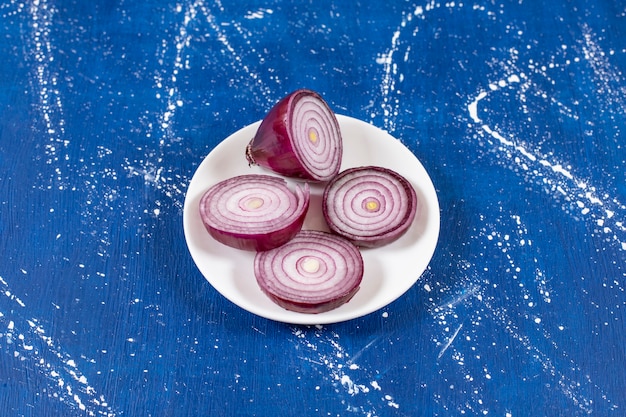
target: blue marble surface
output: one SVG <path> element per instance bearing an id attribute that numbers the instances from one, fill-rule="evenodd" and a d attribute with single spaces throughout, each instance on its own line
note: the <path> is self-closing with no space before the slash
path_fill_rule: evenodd
<path id="1" fill-rule="evenodd" d="M 273 1 L 148 1 L 6 0 L 0 6 L 0 411 L 7 416 L 582 416 L 626 416 L 626 42 L 626 6 L 619 0 L 423 2 Z M 272 322 L 243 311 L 217 293 L 198 272 L 187 250 L 181 223 L 186 187 L 200 162 L 225 137 L 260 118 L 281 97 L 300 86 L 318 90 L 337 112 L 368 121 L 400 139 L 424 164 L 437 188 L 441 209 L 441 237 L 433 260 L 416 285 L 392 304 L 367 316 L 340 324 L 306 327 Z"/>

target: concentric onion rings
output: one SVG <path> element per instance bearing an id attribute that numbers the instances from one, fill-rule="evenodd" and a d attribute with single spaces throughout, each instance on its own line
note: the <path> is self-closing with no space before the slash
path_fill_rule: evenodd
<path id="1" fill-rule="evenodd" d="M 281 245 L 288 241 L 301 229 L 309 204 L 310 194 L 308 184 L 298 185 L 292 193 L 284 179 L 267 175 L 249 174 L 226 179 L 210 187 L 201 198 L 199 205 L 200 215 L 204 225 L 211 236 L 221 243 L 238 249 L 262 251 L 271 249 Z"/>
<path id="2" fill-rule="evenodd" d="M 359 289 L 364 270 L 362 257 L 358 248 L 347 240 L 339 236 L 326 232 L 310 230 L 301 230 L 295 237 L 285 244 L 272 250 L 257 253 L 254 260 L 254 273 L 261 290 L 274 302 L 285 309 L 306 313 L 320 313 L 334 309 L 349 301 Z"/>
<path id="3" fill-rule="evenodd" d="M 320 180 L 328 180 L 338 173 L 342 154 L 337 151 L 341 149 L 341 137 L 338 123 L 335 116 L 319 96 L 307 95 L 302 95 L 299 100 L 294 101 L 293 105 L 290 129 L 295 152 L 304 169 Z"/>
<path id="4" fill-rule="evenodd" d="M 376 166 L 367 166 L 348 169 L 342 172 L 326 185 L 323 196 L 323 215 L 331 231 L 348 239 L 360 247 L 378 247 L 392 242 L 404 235 L 411 225 L 417 213 L 417 197 L 414 189 L 406 178 L 392 170 Z"/>
<path id="5" fill-rule="evenodd" d="M 307 89 L 299 89 L 280 100 L 268 113 L 261 123 L 255 135 L 246 148 L 246 157 L 250 165 L 258 165 L 285 176 L 301 178 L 312 181 L 327 181 L 334 177 L 339 171 L 343 154 L 343 143 L 339 125 L 336 116 L 319 94 Z"/>

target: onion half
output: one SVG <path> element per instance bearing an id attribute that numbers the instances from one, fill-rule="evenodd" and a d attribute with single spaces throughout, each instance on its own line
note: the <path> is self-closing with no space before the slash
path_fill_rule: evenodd
<path id="1" fill-rule="evenodd" d="M 339 236 L 326 232 L 310 230 L 302 230 L 292 239 L 284 245 L 269 251 L 256 253 L 254 264 L 254 273 L 261 290 L 274 302 L 285 309 L 305 313 L 321 313 L 337 308 L 350 300 L 360 288 L 364 270 L 362 257 L 358 248 L 347 240 Z"/>
<path id="2" fill-rule="evenodd" d="M 262 251 L 271 249 L 281 245 L 290 240 L 301 229 L 309 205 L 310 193 L 308 184 L 296 187 L 294 193 L 289 189 L 284 179 L 265 175 L 252 174 L 233 177 L 215 184 L 205 192 L 201 198 L 199 205 L 201 219 L 210 235 L 219 242 L 238 249 Z"/>
<path id="3" fill-rule="evenodd" d="M 271 109 L 261 123 L 255 135 L 246 148 L 246 157 L 250 165 L 259 165 L 284 176 L 300 178 L 312 181 L 328 181 L 339 172 L 342 158 L 343 146 L 339 124 L 334 113 L 318 93 L 307 89 L 299 89 L 286 96 Z"/>
<path id="4" fill-rule="evenodd" d="M 378 247 L 392 242 L 404 235 L 411 225 L 417 213 L 417 198 L 415 190 L 405 178 L 393 170 L 375 166 L 366 166 L 347 169 L 342 172 L 326 185 L 323 195 L 323 215 L 331 231 L 348 239 L 360 247 Z"/>

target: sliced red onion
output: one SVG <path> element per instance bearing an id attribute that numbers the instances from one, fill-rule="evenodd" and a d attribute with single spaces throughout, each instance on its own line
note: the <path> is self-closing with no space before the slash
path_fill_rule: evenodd
<path id="1" fill-rule="evenodd" d="M 286 96 L 271 109 L 261 123 L 254 137 L 246 148 L 246 157 L 250 165 L 258 165 L 288 177 L 295 177 L 313 181 L 328 181 L 339 172 L 343 150 L 343 144 L 339 124 L 335 115 L 318 93 L 305 89 L 299 89 Z"/>
<path id="2" fill-rule="evenodd" d="M 342 172 L 326 185 L 323 196 L 323 215 L 331 231 L 343 236 L 359 246 L 366 247 L 378 247 L 393 242 L 405 234 L 415 218 L 417 211 L 417 198 L 415 190 L 405 178 L 393 170 L 375 166 L 366 166 L 347 169 Z"/>
<path id="3" fill-rule="evenodd" d="M 251 174 L 233 177 L 213 185 L 201 198 L 199 205 L 201 219 L 211 236 L 221 243 L 238 249 L 262 251 L 271 249 L 281 245 L 288 241 L 301 229 L 309 204 L 310 193 L 308 185 L 296 186 L 294 193 L 289 189 L 284 179 L 265 175 Z"/>
<path id="4" fill-rule="evenodd" d="M 363 274 L 363 260 L 358 248 L 344 238 L 327 232 L 308 230 L 302 230 L 291 240 L 284 245 L 269 251 L 256 253 L 254 264 L 254 272 L 261 290 L 278 305 L 288 310 L 306 313 L 320 313 L 334 309 L 349 301 L 359 289 Z"/>

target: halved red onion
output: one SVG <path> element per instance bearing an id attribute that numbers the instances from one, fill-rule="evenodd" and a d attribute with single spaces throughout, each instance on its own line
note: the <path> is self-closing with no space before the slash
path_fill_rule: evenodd
<path id="1" fill-rule="evenodd" d="M 366 166 L 347 169 L 342 172 L 326 185 L 323 195 L 323 214 L 330 230 L 348 239 L 357 245 L 364 247 L 378 247 L 393 242 L 406 233 L 416 216 L 418 203 L 416 193 L 408 180 L 393 170 L 375 166 Z"/>
<path id="2" fill-rule="evenodd" d="M 233 177 L 220 182 L 209 188 L 201 198 L 199 205 L 201 219 L 210 235 L 221 243 L 238 249 L 262 251 L 271 249 L 281 245 L 290 240 L 301 229 L 309 205 L 310 193 L 308 184 L 298 185 L 292 193 L 284 179 L 267 175 L 251 174 Z"/>
<path id="3" fill-rule="evenodd" d="M 339 236 L 326 232 L 310 230 L 302 230 L 291 240 L 284 245 L 269 251 L 256 253 L 254 264 L 254 273 L 261 290 L 278 305 L 288 310 L 306 313 L 320 313 L 334 309 L 349 301 L 356 293 L 360 287 L 364 270 L 362 257 L 358 248 L 347 240 Z"/>
<path id="4" fill-rule="evenodd" d="M 246 148 L 246 157 L 250 165 L 258 165 L 288 177 L 295 177 L 313 181 L 328 181 L 339 172 L 343 150 L 343 144 L 339 124 L 334 113 L 318 93 L 307 89 L 299 89 L 286 96 L 271 109 L 261 123 L 256 134 Z"/>

